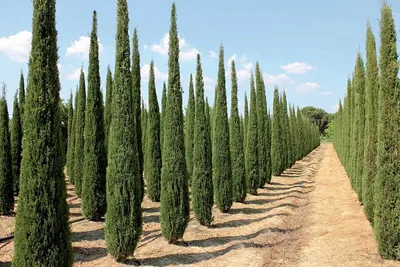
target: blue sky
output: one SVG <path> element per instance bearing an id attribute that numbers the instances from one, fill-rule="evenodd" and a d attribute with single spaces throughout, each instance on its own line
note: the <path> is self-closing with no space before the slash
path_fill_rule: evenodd
<path id="1" fill-rule="evenodd" d="M 370 19 L 375 35 L 379 39 L 380 0 L 337 0 L 333 1 L 305 0 L 301 1 L 287 0 L 274 1 L 270 0 L 258 1 L 199 0 L 193 1 L 177 0 L 178 29 L 181 40 L 181 80 L 184 91 L 184 106 L 187 104 L 188 86 L 190 73 L 195 74 L 195 61 L 196 53 L 201 52 L 206 90 L 210 103 L 214 101 L 214 88 L 217 75 L 219 44 L 223 42 L 225 50 L 226 71 L 229 76 L 229 58 L 235 58 L 239 80 L 239 108 L 242 113 L 245 90 L 249 96 L 249 78 L 256 61 L 259 61 L 267 87 L 267 101 L 270 109 L 272 104 L 272 91 L 276 83 L 281 90 L 286 89 L 288 101 L 301 107 L 309 105 L 320 107 L 329 112 L 334 112 L 339 98 L 343 98 L 346 88 L 347 77 L 352 73 L 358 49 L 365 56 L 366 21 Z M 101 66 L 102 87 L 105 83 L 107 64 L 114 70 L 116 19 L 116 1 L 79 0 L 59 1 L 57 3 L 57 20 L 61 89 L 61 98 L 68 99 L 71 91 L 75 92 L 81 65 L 86 70 L 88 66 L 87 61 L 93 9 L 98 13 L 98 33 L 101 46 L 100 62 Z M 171 0 L 129 0 L 130 30 L 132 36 L 134 27 L 138 27 L 142 70 L 142 96 L 147 103 L 147 80 L 150 61 L 154 59 L 156 68 L 157 88 L 158 97 L 161 98 L 162 82 L 167 79 L 167 50 Z M 18 87 L 20 69 L 27 75 L 32 23 L 32 1 L 2 0 L 0 23 L 0 81 L 7 84 L 7 99 L 11 111 L 12 100 Z M 400 22 L 400 1 L 390 1 L 395 17 L 397 26 Z M 227 80 L 228 105 L 230 103 L 230 76 Z"/>

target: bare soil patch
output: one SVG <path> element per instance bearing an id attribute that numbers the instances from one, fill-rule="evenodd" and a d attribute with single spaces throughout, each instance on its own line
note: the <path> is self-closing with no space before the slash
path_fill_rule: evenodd
<path id="1" fill-rule="evenodd" d="M 214 219 L 213 226 L 209 228 L 200 225 L 194 217 L 193 213 L 184 237 L 188 246 L 170 244 L 161 236 L 159 217 L 159 203 L 153 203 L 146 197 L 143 203 L 143 233 L 133 258 L 124 265 L 135 265 L 139 262 L 144 266 L 297 266 L 380 266 L 384 264 L 396 264 L 392 262 L 384 262 L 377 256 L 372 231 L 354 194 L 349 186 L 348 179 L 331 145 L 322 145 L 279 177 L 273 177 L 271 184 L 260 190 L 258 196 L 248 195 L 245 204 L 235 202 L 229 214 L 224 214 L 214 208 Z M 105 222 L 91 222 L 84 220 L 71 224 L 74 255 L 74 266 L 116 266 L 123 265 L 115 262 L 107 252 L 104 234 Z M 81 218 L 80 201 L 76 196 L 72 186 L 68 184 L 68 199 L 72 221 Z M 0 244 L 0 263 L 10 264 L 13 252 L 13 242 Z M 0 238 L 13 231 L 13 217 L 4 217 L 0 218 Z"/>

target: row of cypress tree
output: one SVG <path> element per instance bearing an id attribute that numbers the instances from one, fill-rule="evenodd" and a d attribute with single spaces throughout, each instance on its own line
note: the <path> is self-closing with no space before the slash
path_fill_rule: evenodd
<path id="1" fill-rule="evenodd" d="M 278 99 L 272 119 L 267 110 L 265 88 L 260 67 L 256 64 L 255 78 L 251 78 L 250 116 L 244 119 L 239 116 L 237 100 L 238 87 L 234 60 L 231 65 L 232 93 L 231 118 L 228 120 L 224 58 L 224 49 L 221 44 L 218 75 L 214 107 L 210 107 L 205 97 L 200 54 L 197 58 L 196 78 L 189 81 L 189 103 L 184 126 L 179 61 L 179 43 L 175 4 L 172 5 L 170 35 L 168 84 L 163 84 L 162 111 L 160 115 L 155 86 L 154 63 L 151 62 L 148 92 L 149 108 L 140 107 L 140 60 L 137 30 L 134 31 L 132 61 L 130 55 L 128 0 L 118 0 L 115 72 L 113 77 L 108 67 L 106 83 L 106 102 L 103 108 L 103 95 L 100 89 L 99 58 L 97 30 L 97 15 L 94 11 L 89 57 L 89 67 L 86 88 L 85 74 L 82 68 L 78 89 L 73 100 L 71 95 L 68 105 L 68 133 L 67 174 L 77 193 L 82 199 L 82 212 L 88 220 L 100 220 L 105 215 L 106 224 L 105 235 L 109 253 L 118 261 L 123 261 L 134 252 L 142 230 L 142 213 L 141 204 L 144 194 L 144 176 L 149 199 L 161 202 L 161 226 L 163 235 L 171 244 L 182 238 L 189 220 L 189 180 L 190 182 L 194 214 L 201 224 L 208 226 L 212 221 L 212 207 L 214 203 L 224 213 L 231 209 L 233 201 L 244 202 L 247 192 L 254 194 L 270 180 L 274 167 L 273 155 L 279 153 L 279 173 L 319 144 L 318 134 L 312 125 L 291 109 L 288 115 L 285 95 Z M 13 190 L 20 187 L 19 202 L 16 219 L 14 265 L 72 266 L 72 252 L 66 189 L 63 168 L 65 163 L 61 137 L 60 88 L 55 17 L 56 9 L 55 0 L 40 1 L 33 0 L 33 29 L 32 48 L 29 63 L 28 90 L 26 102 L 22 73 L 19 101 L 15 100 L 13 120 L 10 135 L 5 91 L 0 101 L 0 160 L 1 213 L 10 213 L 13 208 Z M 302 146 L 294 146 L 298 140 L 311 140 Z M 275 130 L 285 137 L 273 138 Z M 21 149 L 14 140 L 24 140 Z M 302 139 L 295 139 L 295 133 L 302 134 Z M 20 183 L 16 182 L 20 169 Z"/>
<path id="2" fill-rule="evenodd" d="M 386 259 L 400 259 L 400 226 L 399 222 L 400 210 L 400 177 L 398 169 L 400 159 L 397 152 L 400 148 L 400 143 L 398 138 L 400 117 L 400 104 L 399 97 L 400 81 L 398 77 L 398 60 L 395 25 L 391 7 L 384 1 L 381 8 L 380 31 L 380 43 L 379 60 L 377 55 L 375 38 L 369 22 L 367 26 L 366 41 L 366 65 L 359 51 L 357 55 L 353 76 L 347 83 L 347 93 L 344 99 L 344 105 L 340 103 L 335 123 L 334 140 L 334 146 L 350 178 L 351 184 L 364 208 L 366 216 L 374 228 L 379 254 Z"/>

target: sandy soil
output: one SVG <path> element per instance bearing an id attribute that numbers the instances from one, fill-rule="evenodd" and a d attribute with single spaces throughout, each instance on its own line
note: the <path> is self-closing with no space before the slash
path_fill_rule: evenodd
<path id="1" fill-rule="evenodd" d="M 271 184 L 259 191 L 259 196 L 248 195 L 245 204 L 235 203 L 230 214 L 223 214 L 214 208 L 214 219 L 213 226 L 209 228 L 200 225 L 195 219 L 193 213 L 184 237 L 189 246 L 171 245 L 161 236 L 159 217 L 159 204 L 151 202 L 147 197 L 143 202 L 144 216 L 143 234 L 134 255 L 135 259 L 129 260 L 126 265 L 136 265 L 138 261 L 142 266 L 172 266 L 176 265 L 193 266 L 400 266 L 400 264 L 381 260 L 377 254 L 373 234 L 354 193 L 351 189 L 347 176 L 337 157 L 332 145 L 324 144 L 279 177 L 274 177 Z M 104 222 L 91 222 L 84 220 L 71 224 L 74 255 L 74 266 L 120 266 L 107 253 L 104 237 Z M 81 219 L 80 200 L 76 196 L 71 185 L 68 185 L 68 200 L 71 210 L 71 220 Z M 0 243 L 0 265 L 10 266 L 13 249 L 13 241 L 6 243 Z M 13 218 L 2 216 L 0 220 L 0 237 L 5 236 L 13 231 Z"/>

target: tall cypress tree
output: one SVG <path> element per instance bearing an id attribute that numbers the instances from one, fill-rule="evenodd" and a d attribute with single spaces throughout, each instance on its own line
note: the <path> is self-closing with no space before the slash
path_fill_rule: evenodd
<path id="1" fill-rule="evenodd" d="M 13 182 L 13 163 L 11 151 L 11 146 L 9 126 L 9 120 L 8 109 L 6 100 L 5 95 L 5 85 L 3 85 L 3 90 L 2 95 L 0 99 L 0 215 L 6 215 L 10 214 L 13 210 L 14 205 Z"/>
<path id="2" fill-rule="evenodd" d="M 24 110 L 25 100 L 25 85 L 24 76 L 22 70 L 21 71 L 20 75 L 19 90 L 19 105 L 20 113 L 21 125 L 23 125 Z"/>
<path id="3" fill-rule="evenodd" d="M 110 129 L 112 113 L 111 107 L 112 105 L 112 88 L 113 84 L 112 73 L 109 65 L 107 69 L 106 88 L 106 96 L 105 109 L 104 113 L 105 113 L 104 119 L 105 129 L 105 143 L 106 151 L 108 146 L 108 141 L 110 133 Z"/>
<path id="4" fill-rule="evenodd" d="M 190 182 L 192 178 L 193 166 L 193 155 L 194 139 L 194 135 L 195 107 L 195 103 L 194 88 L 192 74 L 190 75 L 189 90 L 189 97 L 185 121 L 186 126 L 185 143 L 185 150 L 186 162 L 189 178 L 189 182 Z"/>
<path id="5" fill-rule="evenodd" d="M 281 100 L 282 102 L 281 109 L 282 129 L 282 142 L 283 146 L 281 151 L 282 161 L 281 172 L 283 172 L 286 168 L 290 167 L 289 164 L 289 156 L 290 152 L 289 141 L 289 126 L 288 111 L 287 100 L 285 91 L 283 91 Z"/>
<path id="6" fill-rule="evenodd" d="M 399 89 L 397 82 L 398 68 L 398 57 L 396 43 L 396 32 L 391 8 L 385 1 L 381 7 L 380 34 L 380 59 L 379 63 L 380 75 L 379 105 L 378 124 L 378 142 L 377 173 L 375 187 L 375 206 L 374 223 L 375 235 L 378 245 L 379 254 L 384 258 L 389 259 L 400 259 L 400 252 L 399 248 L 400 240 L 399 222 L 400 212 L 400 189 L 400 174 L 396 170 L 400 163 L 400 158 L 396 155 L 400 148 L 400 144 L 398 135 L 400 124 L 400 112 Z"/>
<path id="7" fill-rule="evenodd" d="M 29 74 L 27 96 L 24 108 L 24 122 L 23 153 L 21 166 L 20 191 L 15 226 L 13 266 L 72 266 L 73 261 L 69 222 L 69 211 L 66 199 L 66 186 L 63 171 L 62 145 L 60 127 L 60 90 L 59 71 L 57 66 L 58 54 L 56 22 L 56 5 L 55 0 L 40 1 L 33 0 L 33 9 L 32 43 L 29 64 Z"/>
<path id="8" fill-rule="evenodd" d="M 280 99 L 278 89 L 276 86 L 274 90 L 273 109 L 273 117 L 271 133 L 271 157 L 272 175 L 276 176 L 281 173 L 282 159 L 282 148 L 281 139 L 282 135 L 281 128 L 280 109 L 281 109 L 280 104 Z"/>
<path id="9" fill-rule="evenodd" d="M 163 148 L 164 132 L 164 118 L 166 113 L 167 95 L 167 91 L 166 84 L 164 81 L 163 84 L 162 98 L 161 100 L 162 104 L 161 109 L 162 107 L 161 114 L 160 133 L 161 145 L 161 149 Z"/>
<path id="10" fill-rule="evenodd" d="M 208 148 L 208 156 L 210 164 L 212 164 L 212 143 L 211 126 L 212 128 L 211 121 L 211 115 L 210 106 L 208 102 L 208 98 L 206 96 L 205 105 L 205 111 L 207 131 Z M 212 169 L 211 167 L 211 171 L 212 173 Z"/>
<path id="11" fill-rule="evenodd" d="M 74 185 L 74 178 L 73 180 L 74 172 L 75 153 L 76 133 L 76 125 L 77 115 L 76 115 L 78 99 L 78 87 L 75 93 L 74 106 L 74 112 L 72 121 L 71 134 L 71 139 L 67 142 L 69 142 L 68 146 L 69 146 L 68 158 L 67 160 L 69 163 L 69 169 L 67 169 L 68 178 L 70 183 Z"/>
<path id="12" fill-rule="evenodd" d="M 268 161 L 267 146 L 268 132 L 266 118 L 267 120 L 267 107 L 265 89 L 264 81 L 262 76 L 262 72 L 260 68 L 259 63 L 257 61 L 255 74 L 256 78 L 256 93 L 257 101 L 256 99 L 257 109 L 257 125 L 258 131 L 257 135 L 258 141 L 258 154 L 259 176 L 258 187 L 260 188 L 264 187 L 265 183 L 269 180 L 268 175 L 269 171 Z"/>
<path id="13" fill-rule="evenodd" d="M 135 27 L 133 37 L 132 67 L 132 93 L 133 109 L 135 121 L 135 130 L 136 140 L 135 145 L 137 149 L 139 164 L 140 170 L 139 168 L 140 182 L 140 190 L 141 200 L 143 200 L 144 194 L 144 183 L 143 179 L 144 159 L 144 153 L 143 151 L 145 142 L 142 142 L 141 119 L 142 119 L 141 112 L 141 90 L 140 92 L 141 84 L 140 63 L 139 44 L 137 30 Z"/>
<path id="14" fill-rule="evenodd" d="M 76 114 L 75 137 L 74 167 L 74 173 L 73 178 L 75 189 L 75 191 L 79 197 L 81 196 L 82 182 L 84 170 L 83 171 L 84 165 L 84 136 L 85 120 L 86 98 L 85 79 L 85 75 L 82 68 L 81 70 L 80 79 L 80 83 L 79 87 Z"/>
<path id="15" fill-rule="evenodd" d="M 147 193 L 150 199 L 154 201 L 159 202 L 160 200 L 161 186 L 161 171 L 162 163 L 161 154 L 160 131 L 160 115 L 155 82 L 154 63 L 152 60 L 150 67 L 149 85 L 148 90 L 149 104 L 147 128 L 146 153 L 145 170 L 147 182 Z"/>
<path id="16" fill-rule="evenodd" d="M 244 102 L 244 148 L 246 151 L 247 143 L 247 138 L 248 128 L 249 114 L 248 101 L 246 92 L 245 91 Z"/>
<path id="17" fill-rule="evenodd" d="M 203 225 L 207 226 L 211 224 L 212 220 L 213 192 L 212 174 L 211 171 L 211 160 L 209 157 L 209 150 L 211 149 L 208 138 L 209 138 L 207 122 L 206 119 L 204 99 L 204 86 L 200 56 L 198 53 L 197 58 L 196 81 L 196 94 L 194 132 L 193 170 L 192 187 L 192 193 L 193 209 L 197 220 Z"/>
<path id="18" fill-rule="evenodd" d="M 118 0 L 117 5 L 117 24 L 116 47 L 115 76 L 112 95 L 112 114 L 108 150 L 107 185 L 107 206 L 105 236 L 109 253 L 118 261 L 124 261 L 128 256 L 132 255 L 136 247 L 142 231 L 142 219 L 139 168 L 139 160 L 135 145 L 136 139 L 134 134 L 135 120 L 133 112 L 132 89 L 132 74 L 130 70 L 129 19 L 127 0 Z"/>
<path id="19" fill-rule="evenodd" d="M 94 10 L 93 17 L 93 27 L 91 35 L 91 40 L 89 54 L 88 87 L 88 92 L 85 116 L 84 143 L 84 165 L 82 187 L 82 210 L 84 215 L 87 219 L 96 221 L 101 219 L 105 215 L 106 209 L 106 157 L 104 127 L 104 119 L 103 100 L 100 88 L 99 53 L 99 47 L 97 33 L 97 14 Z"/>
<path id="20" fill-rule="evenodd" d="M 243 137 L 241 133 L 241 121 L 239 116 L 238 105 L 238 88 L 236 71 L 234 59 L 231 63 L 231 108 L 230 131 L 230 146 L 232 169 L 232 180 L 233 200 L 239 202 L 244 202 L 247 193 L 246 180 L 245 165 L 244 152 Z"/>
<path id="21" fill-rule="evenodd" d="M 226 93 L 224 59 L 224 49 L 221 43 L 219 57 L 219 63 L 217 87 L 215 94 L 215 105 L 213 111 L 213 133 L 212 164 L 213 182 L 216 205 L 223 212 L 228 212 L 232 205 L 232 176 L 230 152 L 229 127 L 228 121 Z"/>
<path id="22" fill-rule="evenodd" d="M 69 175 L 71 165 L 71 161 L 70 156 L 72 148 L 71 147 L 72 139 L 74 135 L 72 131 L 73 125 L 73 117 L 74 113 L 73 102 L 73 97 L 72 92 L 71 90 L 70 98 L 68 104 L 68 137 L 67 156 L 67 174 Z"/>
<path id="23" fill-rule="evenodd" d="M 160 214 L 162 235 L 170 242 L 175 242 L 182 237 L 189 221 L 189 215 L 190 209 L 189 205 L 188 178 L 185 155 L 183 121 L 182 102 L 182 92 L 180 82 L 179 53 L 179 44 L 175 3 L 173 3 L 171 13 L 171 23 L 169 35 L 170 37 L 169 44 L 168 97 L 164 125 L 164 141 L 162 155 L 161 203 Z"/>
<path id="24" fill-rule="evenodd" d="M 366 68 L 366 84 L 365 91 L 366 89 L 365 106 L 365 119 L 364 160 L 363 164 L 364 168 L 363 175 L 363 187 L 362 191 L 364 208 L 366 215 L 370 222 L 373 222 L 374 212 L 374 183 L 376 174 L 377 134 L 377 127 L 378 97 L 379 88 L 378 69 L 375 38 L 372 31 L 371 26 L 368 21 L 367 29 L 366 48 L 367 59 Z"/>
<path id="25" fill-rule="evenodd" d="M 13 115 L 11 125 L 11 150 L 12 164 L 13 186 L 13 190 L 14 194 L 18 195 L 19 191 L 19 186 L 20 166 L 22 158 L 22 128 L 20 116 L 20 110 L 17 95 L 16 93 L 14 100 L 13 107 Z"/>
<path id="26" fill-rule="evenodd" d="M 248 132 L 246 150 L 246 163 L 247 185 L 249 193 L 253 195 L 257 195 L 257 190 L 259 186 L 259 173 L 260 169 L 259 164 L 259 140 L 258 135 L 257 102 L 257 98 L 255 90 L 254 77 L 251 73 L 250 84 L 250 111 L 248 125 Z"/>
<path id="27" fill-rule="evenodd" d="M 143 98 L 142 100 L 141 117 L 141 122 L 142 140 L 142 144 L 146 144 L 147 124 L 147 117 L 148 113 L 146 108 L 145 105 Z M 146 159 L 145 150 L 143 151 L 144 159 Z"/>

